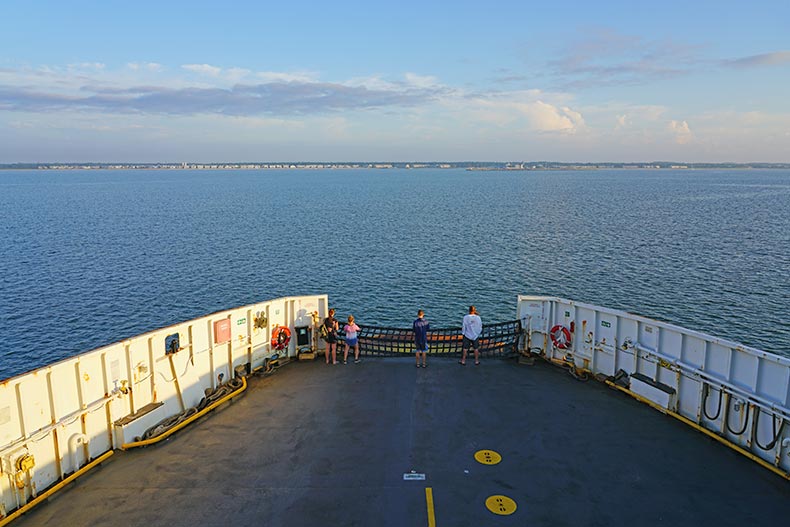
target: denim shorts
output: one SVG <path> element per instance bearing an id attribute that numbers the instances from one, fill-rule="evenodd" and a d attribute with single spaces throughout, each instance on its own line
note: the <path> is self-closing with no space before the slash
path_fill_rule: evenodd
<path id="1" fill-rule="evenodd" d="M 345 341 L 345 343 L 349 346 L 356 346 L 358 343 L 358 338 L 352 338 L 354 339 L 348 338 Z"/>

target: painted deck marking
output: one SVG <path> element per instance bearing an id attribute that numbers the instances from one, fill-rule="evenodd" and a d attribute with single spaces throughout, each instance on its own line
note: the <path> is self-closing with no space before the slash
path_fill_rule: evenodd
<path id="1" fill-rule="evenodd" d="M 404 473 L 403 476 L 403 480 L 406 481 L 423 481 L 427 478 L 426 477 L 424 473 L 419 473 L 412 472 L 408 473 Z"/>
<path id="2" fill-rule="evenodd" d="M 434 510 L 434 505 L 432 491 L 432 487 L 426 487 L 425 491 L 427 508 L 428 527 L 434 527 L 436 526 Z"/>
<path id="3" fill-rule="evenodd" d="M 490 450 L 478 450 L 474 455 L 475 460 L 482 464 L 489 465 L 493 465 L 497 464 L 502 461 L 502 456 L 498 453 L 494 451 Z"/>
<path id="4" fill-rule="evenodd" d="M 515 501 L 508 497 L 503 495 L 493 495 L 487 498 L 485 503 L 487 508 L 492 512 L 498 515 L 508 515 L 512 514 L 516 511 L 517 505 Z"/>

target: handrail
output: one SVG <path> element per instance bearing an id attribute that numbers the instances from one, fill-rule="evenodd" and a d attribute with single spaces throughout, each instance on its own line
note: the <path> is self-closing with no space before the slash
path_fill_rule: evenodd
<path id="1" fill-rule="evenodd" d="M 634 347 L 637 351 L 654 356 L 687 371 L 704 379 L 709 384 L 714 385 L 718 384 L 718 387 L 725 387 L 731 392 L 755 403 L 755 405 L 768 410 L 772 410 L 790 420 L 790 409 L 783 406 L 767 400 L 753 393 L 748 392 L 697 368 L 678 359 L 635 343 Z"/>

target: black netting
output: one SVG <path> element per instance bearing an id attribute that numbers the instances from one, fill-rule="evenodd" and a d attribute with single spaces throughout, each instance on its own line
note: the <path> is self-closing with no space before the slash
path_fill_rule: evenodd
<path id="1" fill-rule="evenodd" d="M 412 329 L 382 327 L 359 324 L 360 330 L 358 335 L 360 354 L 370 356 L 394 356 L 414 353 L 414 334 Z M 484 325 L 480 340 L 480 355 L 486 357 L 509 357 L 517 352 L 517 346 L 522 330 L 520 320 Z M 460 356 L 462 349 L 462 337 L 461 328 L 440 328 L 428 330 L 428 355 L 453 357 Z M 340 326 L 338 350 L 343 350 L 345 337 L 342 323 Z"/>

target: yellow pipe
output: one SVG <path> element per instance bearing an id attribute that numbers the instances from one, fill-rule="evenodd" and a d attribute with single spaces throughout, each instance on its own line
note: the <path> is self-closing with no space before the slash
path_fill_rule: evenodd
<path id="1" fill-rule="evenodd" d="M 691 420 L 679 414 L 661 406 L 648 399 L 637 394 L 628 389 L 606 380 L 607 385 L 627 394 L 639 401 L 644 403 L 665 414 L 669 415 L 675 418 L 739 453 L 743 455 L 785 479 L 790 481 L 790 473 L 787 473 L 759 457 L 713 432 L 703 427 Z"/>
<path id="2" fill-rule="evenodd" d="M 166 438 L 175 432 L 181 429 L 220 405 L 244 391 L 247 387 L 246 378 L 242 377 L 242 386 L 237 390 L 231 393 L 195 414 L 157 437 L 139 441 L 124 444 L 120 445 L 122 450 L 154 444 Z"/>
<path id="3" fill-rule="evenodd" d="M 114 451 L 110 450 L 92 462 L 86 465 L 59 483 L 55 485 L 31 501 L 19 508 L 11 514 L 0 520 L 0 527 L 3 527 L 19 516 L 25 513 L 50 496 L 86 472 L 104 461 L 113 455 Z"/>

